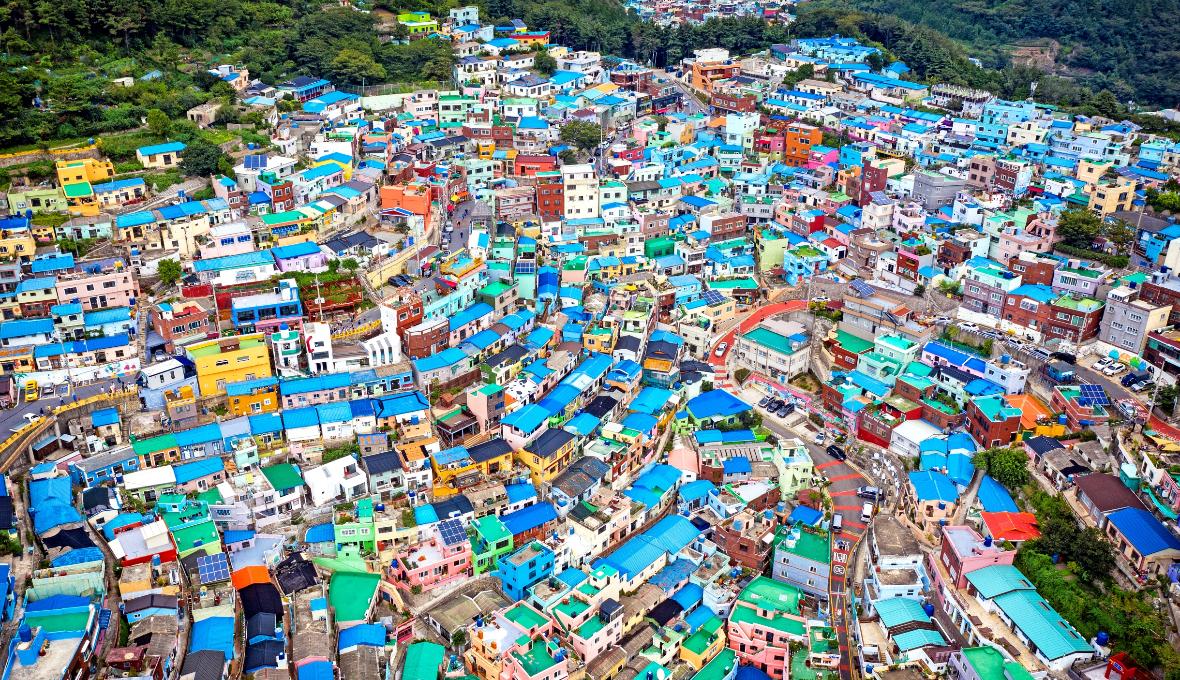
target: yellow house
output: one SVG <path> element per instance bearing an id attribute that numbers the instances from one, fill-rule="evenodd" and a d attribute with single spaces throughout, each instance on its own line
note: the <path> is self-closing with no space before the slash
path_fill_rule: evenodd
<path id="1" fill-rule="evenodd" d="M 461 445 L 430 454 L 430 461 L 434 476 L 434 496 L 446 496 L 457 493 L 459 489 L 472 485 L 491 476 L 510 470 L 512 465 L 512 447 L 502 439 L 494 439 L 474 446 L 470 449 Z"/>
<path id="2" fill-rule="evenodd" d="M 533 484 L 548 483 L 572 462 L 573 455 L 577 448 L 577 437 L 565 429 L 557 428 L 549 428 L 517 454 L 518 459 L 530 469 Z"/>
<path id="3" fill-rule="evenodd" d="M 86 216 L 95 216 L 100 213 L 101 207 L 93 189 L 94 184 L 107 182 L 113 178 L 115 173 L 113 165 L 110 160 L 85 158 L 71 161 L 58 161 L 56 165 L 58 181 L 65 195 L 71 214 Z"/>
<path id="4" fill-rule="evenodd" d="M 36 243 L 32 231 L 25 225 L 23 220 L 19 220 L 22 226 L 15 226 L 11 228 L 0 228 L 0 260 L 15 260 L 26 262 L 32 259 L 36 250 Z M 18 220 L 9 220 L 14 223 Z"/>
<path id="5" fill-rule="evenodd" d="M 591 352 L 609 354 L 613 352 L 615 341 L 614 332 L 612 328 L 603 326 L 597 326 L 587 330 L 583 335 L 583 345 L 585 349 Z"/>
<path id="6" fill-rule="evenodd" d="M 726 645 L 726 637 L 723 622 L 720 618 L 714 616 L 707 621 L 694 633 L 685 640 L 680 648 L 679 657 L 690 665 L 695 671 L 699 671 L 723 650 Z"/>
<path id="7" fill-rule="evenodd" d="M 1131 179 L 1124 177 L 1119 177 L 1112 182 L 1108 181 L 1092 186 L 1087 186 L 1087 194 L 1090 200 L 1088 206 L 1091 210 L 1100 216 L 1105 217 L 1115 212 L 1131 209 L 1135 191 L 1135 184 Z"/>
<path id="8" fill-rule="evenodd" d="M 228 384 L 273 376 L 269 353 L 263 334 L 257 333 L 214 339 L 190 345 L 185 349 L 196 368 L 201 396 L 207 396 L 225 393 Z"/>
<path id="9" fill-rule="evenodd" d="M 99 183 L 107 181 L 114 177 L 115 171 L 111 161 L 104 159 L 100 160 L 88 158 L 75 160 L 57 161 L 56 167 L 59 185 L 66 185 L 80 182 Z"/>

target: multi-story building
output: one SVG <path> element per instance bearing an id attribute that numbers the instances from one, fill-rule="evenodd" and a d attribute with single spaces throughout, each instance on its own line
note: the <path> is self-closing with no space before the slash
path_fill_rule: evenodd
<path id="1" fill-rule="evenodd" d="M 1102 341 L 1133 354 L 1142 354 L 1146 345 L 1149 334 L 1168 325 L 1172 308 L 1172 304 L 1158 305 L 1140 299 L 1136 289 L 1125 286 L 1119 286 L 1109 292 L 1105 299 L 1105 309 L 1099 325 L 1098 338 Z"/>
<path id="2" fill-rule="evenodd" d="M 272 372 L 269 353 L 264 336 L 260 334 L 249 334 L 199 342 L 188 345 L 185 349 L 189 358 L 195 365 L 201 395 L 213 395 L 225 393 L 227 384 L 271 376 Z"/>
<path id="3" fill-rule="evenodd" d="M 734 353 L 743 366 L 784 383 L 795 376 L 807 370 L 810 356 L 809 339 L 805 328 L 797 322 L 767 321 L 755 328 L 738 336 L 734 345 Z"/>
<path id="4" fill-rule="evenodd" d="M 735 651 L 740 663 L 755 666 L 774 680 L 786 680 L 790 663 L 790 645 L 791 641 L 805 643 L 807 638 L 806 621 L 801 615 L 800 602 L 803 593 L 792 585 L 758 575 L 738 595 L 729 618 L 727 630 L 729 648 Z"/>
<path id="5" fill-rule="evenodd" d="M 787 583 L 821 600 L 827 601 L 831 568 L 831 549 L 829 543 L 829 534 L 825 531 L 797 525 L 790 527 L 779 527 L 775 541 L 772 573 L 775 580 Z"/>
<path id="6" fill-rule="evenodd" d="M 590 164 L 563 165 L 561 172 L 563 187 L 563 212 L 565 220 L 574 220 L 599 217 L 600 211 L 600 195 L 598 178 L 594 166 Z"/>
<path id="7" fill-rule="evenodd" d="M 471 545 L 460 519 L 446 519 L 426 528 L 423 533 L 425 538 L 402 553 L 389 569 L 390 575 L 395 586 L 405 590 L 423 590 L 442 587 L 469 577 L 472 571 L 472 556 Z"/>
<path id="8" fill-rule="evenodd" d="M 128 307 L 134 305 L 140 293 L 138 278 L 133 271 L 118 260 L 112 259 L 93 262 L 79 263 L 78 270 L 59 276 L 55 285 L 58 299 L 64 302 L 79 302 L 86 311 L 113 307 Z"/>
<path id="9" fill-rule="evenodd" d="M 534 540 L 528 543 L 509 555 L 498 560 L 498 568 L 494 574 L 500 581 L 505 594 L 512 600 L 523 600 L 529 587 L 546 579 L 554 572 L 554 553 L 542 543 Z"/>

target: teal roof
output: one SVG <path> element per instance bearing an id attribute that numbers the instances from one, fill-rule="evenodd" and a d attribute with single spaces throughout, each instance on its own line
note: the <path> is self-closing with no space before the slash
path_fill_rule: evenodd
<path id="1" fill-rule="evenodd" d="M 978 591 L 980 597 L 984 599 L 992 599 L 1003 594 L 1018 590 L 1036 590 L 1031 583 L 1015 566 L 999 564 L 985 567 L 966 573 L 967 581 Z"/>
<path id="2" fill-rule="evenodd" d="M 937 646 L 946 645 L 946 641 L 938 631 L 926 629 L 915 629 L 897 635 L 893 638 L 898 647 L 901 652 L 906 652 L 923 647 L 932 645 Z"/>
<path id="3" fill-rule="evenodd" d="M 931 620 L 920 603 L 916 600 L 905 598 L 893 598 L 878 601 L 874 603 L 874 607 L 880 618 L 881 624 L 886 628 L 891 628 L 913 622 L 927 622 Z"/>
<path id="4" fill-rule="evenodd" d="M 1034 590 L 1017 590 L 997 597 L 995 602 L 1008 619 L 1024 634 L 1044 657 L 1052 661 L 1076 653 L 1093 653 L 1093 649 L 1079 633 Z"/>

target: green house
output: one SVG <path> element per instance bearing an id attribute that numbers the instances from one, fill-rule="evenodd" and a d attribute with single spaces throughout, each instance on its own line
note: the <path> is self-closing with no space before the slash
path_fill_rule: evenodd
<path id="1" fill-rule="evenodd" d="M 504 555 L 510 553 L 514 550 L 514 543 L 512 534 L 498 517 L 489 514 L 472 522 L 473 534 L 471 541 L 474 559 L 474 574 L 478 575 L 497 568 L 499 558 Z"/>

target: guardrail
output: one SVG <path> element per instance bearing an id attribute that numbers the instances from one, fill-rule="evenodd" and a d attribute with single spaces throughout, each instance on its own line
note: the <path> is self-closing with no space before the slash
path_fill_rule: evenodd
<path id="1" fill-rule="evenodd" d="M 26 443 L 30 440 L 43 434 L 56 420 L 60 416 L 74 410 L 99 402 L 110 402 L 119 401 L 132 397 L 137 397 L 137 391 L 134 387 L 121 390 L 102 393 L 73 402 L 53 407 L 47 416 L 41 417 L 24 425 L 13 434 L 0 443 L 0 456 L 4 456 L 0 464 L 0 473 L 8 471 Z"/>

